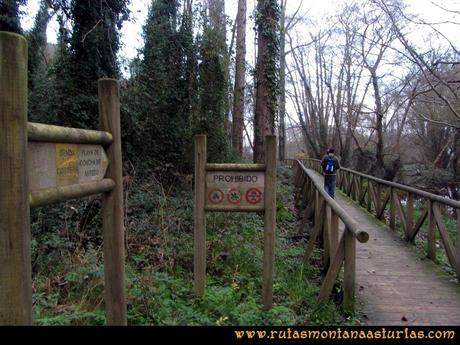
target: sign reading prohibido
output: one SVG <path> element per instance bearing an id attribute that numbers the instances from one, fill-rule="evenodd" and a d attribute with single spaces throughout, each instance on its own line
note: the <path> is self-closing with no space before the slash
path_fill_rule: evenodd
<path id="1" fill-rule="evenodd" d="M 264 206 L 265 171 L 207 171 L 206 176 L 206 207 L 211 208 L 217 206 L 233 207 L 237 210 L 244 210 L 244 208 L 258 207 L 262 210 Z"/>
<path id="2" fill-rule="evenodd" d="M 264 212 L 264 259 L 262 297 L 265 308 L 269 309 L 272 304 L 273 290 L 273 272 L 276 217 L 276 166 L 277 148 L 275 136 L 267 136 L 265 144 L 265 162 L 261 164 L 207 164 L 206 159 L 207 154 L 206 143 L 206 136 L 200 135 L 195 137 L 195 200 L 194 219 L 195 223 L 194 230 L 194 288 L 196 296 L 201 296 L 205 289 L 206 261 L 206 217 L 205 212 Z"/>

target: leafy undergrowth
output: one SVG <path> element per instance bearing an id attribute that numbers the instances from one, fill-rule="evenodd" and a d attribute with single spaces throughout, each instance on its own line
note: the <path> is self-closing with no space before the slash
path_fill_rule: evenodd
<path id="1" fill-rule="evenodd" d="M 193 199 L 191 185 L 184 182 L 180 187 L 165 189 L 162 184 L 154 180 L 148 182 L 135 180 L 126 189 L 127 206 L 125 216 L 126 228 L 127 256 L 126 262 L 128 323 L 132 325 L 340 325 L 356 323 L 354 319 L 343 317 L 338 307 L 332 302 L 317 303 L 316 298 L 319 288 L 314 279 L 320 275 L 317 267 L 302 265 L 303 244 L 296 236 L 297 222 L 289 207 L 292 193 L 290 169 L 279 168 L 277 206 L 277 225 L 274 294 L 273 309 L 264 312 L 261 301 L 263 243 L 263 218 L 257 214 L 212 213 L 207 215 L 207 287 L 203 298 L 194 298 L 192 291 L 193 279 Z M 102 254 L 102 239 L 98 214 L 100 206 L 97 199 L 63 204 L 58 208 L 42 209 L 33 213 L 33 298 L 36 323 L 44 325 L 103 325 L 106 321 L 104 306 L 104 270 Z"/>

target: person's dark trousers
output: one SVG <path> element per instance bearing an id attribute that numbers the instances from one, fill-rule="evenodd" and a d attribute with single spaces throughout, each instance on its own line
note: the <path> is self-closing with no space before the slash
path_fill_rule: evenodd
<path id="1" fill-rule="evenodd" d="M 329 195 L 330 196 L 333 198 L 335 197 L 336 179 L 336 175 L 325 175 L 324 180 L 324 188 Z"/>

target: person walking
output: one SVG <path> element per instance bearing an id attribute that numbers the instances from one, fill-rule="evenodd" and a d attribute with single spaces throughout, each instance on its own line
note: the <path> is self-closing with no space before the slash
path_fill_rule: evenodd
<path id="1" fill-rule="evenodd" d="M 337 170 L 341 169 L 340 168 L 340 164 L 338 158 L 334 154 L 334 148 L 328 148 L 327 154 L 323 158 L 321 164 L 324 176 L 324 188 L 329 195 L 333 198 L 335 197 L 336 179 Z"/>

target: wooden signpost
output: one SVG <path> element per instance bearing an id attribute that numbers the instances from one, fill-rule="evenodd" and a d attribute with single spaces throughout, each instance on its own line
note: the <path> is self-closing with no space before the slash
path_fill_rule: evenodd
<path id="1" fill-rule="evenodd" d="M 264 212 L 264 247 L 262 296 L 264 307 L 269 310 L 272 306 L 273 292 L 273 275 L 276 217 L 276 161 L 277 153 L 276 136 L 266 136 L 265 149 L 266 160 L 265 164 L 206 164 L 207 153 L 206 142 L 206 136 L 198 134 L 195 138 L 195 198 L 194 221 L 194 291 L 196 296 L 202 296 L 205 290 L 206 260 L 206 219 L 205 212 Z"/>
<path id="2" fill-rule="evenodd" d="M 119 90 L 118 81 L 111 79 L 100 79 L 98 83 L 99 93 L 99 111 L 101 131 L 68 128 L 27 122 L 27 43 L 22 36 L 0 31 L 0 160 L 2 166 L 0 176 L 0 325 L 28 325 L 33 323 L 30 244 L 30 208 L 104 192 L 102 206 L 105 278 L 105 301 L 108 325 L 127 325 L 125 288 L 123 205 Z"/>

